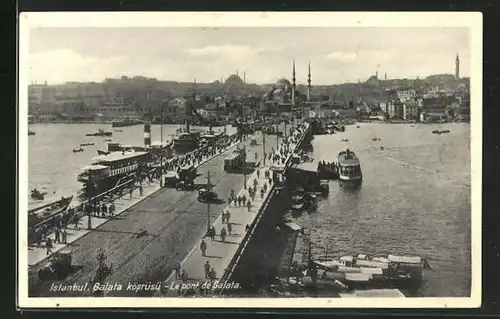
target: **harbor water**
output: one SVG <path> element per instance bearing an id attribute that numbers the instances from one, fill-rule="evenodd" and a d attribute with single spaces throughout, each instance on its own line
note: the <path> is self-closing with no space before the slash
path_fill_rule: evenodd
<path id="1" fill-rule="evenodd" d="M 28 128 L 36 133 L 28 138 L 28 197 L 31 190 L 35 188 L 42 192 L 47 192 L 43 201 L 28 198 L 28 207 L 33 208 L 59 199 L 63 196 L 77 195 L 82 186 L 77 180 L 77 173 L 94 158 L 98 156 L 97 150 L 107 151 L 108 139 L 113 143 L 118 143 L 128 145 L 144 145 L 143 125 L 116 128 L 112 128 L 110 124 L 30 124 Z M 163 131 L 163 142 L 170 141 L 180 125 L 163 125 L 162 129 L 160 125 L 151 125 L 151 143 L 161 142 L 160 132 Z M 112 137 L 85 136 L 85 134 L 96 132 L 100 129 L 114 133 Z M 73 153 L 73 149 L 84 143 L 95 143 L 91 146 L 85 146 L 83 152 Z M 227 133 L 235 132 L 235 128 L 228 126 Z M 208 127 L 193 127 L 193 129 L 208 130 Z M 224 127 L 213 127 L 214 131 L 224 130 Z M 75 197 L 72 206 L 78 201 Z"/>
<path id="2" fill-rule="evenodd" d="M 311 240 L 313 244 L 313 253 L 317 256 L 340 256 L 352 253 L 417 255 L 428 258 L 433 269 L 424 273 L 424 281 L 417 294 L 426 297 L 458 297 L 470 295 L 471 275 L 471 235 L 470 124 L 413 125 L 360 123 L 359 127 L 347 126 L 346 131 L 333 135 L 315 135 L 313 142 L 315 160 L 336 161 L 338 152 L 348 148 L 356 153 L 360 159 L 363 175 L 363 183 L 360 189 L 352 190 L 342 187 L 335 181 L 330 182 L 330 195 L 320 202 L 317 211 L 310 214 L 305 213 L 296 219 L 296 223 L 311 230 Z M 439 135 L 431 133 L 436 130 L 448 129 L 451 133 Z M 380 141 L 372 141 L 377 136 Z M 349 141 L 343 142 L 342 136 Z"/>

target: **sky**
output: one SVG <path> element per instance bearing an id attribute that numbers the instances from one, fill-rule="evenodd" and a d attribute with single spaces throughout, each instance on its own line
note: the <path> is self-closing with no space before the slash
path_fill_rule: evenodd
<path id="1" fill-rule="evenodd" d="M 296 80 L 298 84 L 306 84 L 309 60 L 311 64 L 312 84 L 323 85 L 365 81 L 378 70 L 381 79 L 386 72 L 388 78 L 412 78 L 444 73 L 454 74 L 456 53 L 460 55 L 460 77 L 470 76 L 470 40 L 467 28 L 451 27 L 415 27 L 411 28 L 391 27 L 345 27 L 257 28 L 253 27 L 229 28 L 160 27 L 106 28 L 99 27 L 71 28 L 30 28 L 29 39 L 29 53 L 26 60 L 29 68 L 29 82 L 55 84 L 73 81 L 81 82 L 96 81 L 124 76 L 142 76 L 181 82 L 212 82 L 238 72 L 240 76 L 245 72 L 247 83 L 265 84 L 274 82 L 281 77 L 292 79 L 292 60 L 296 65 Z"/>

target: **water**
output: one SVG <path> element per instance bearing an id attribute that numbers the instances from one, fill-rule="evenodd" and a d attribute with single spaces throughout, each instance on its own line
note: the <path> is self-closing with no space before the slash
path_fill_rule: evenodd
<path id="1" fill-rule="evenodd" d="M 338 256 L 355 253 L 379 254 L 411 254 L 429 258 L 433 271 L 424 271 L 424 283 L 417 295 L 429 297 L 454 297 L 470 295 L 471 273 L 471 235 L 470 126 L 466 124 L 417 125 L 377 124 L 361 123 L 359 128 L 348 126 L 346 132 L 335 135 L 315 136 L 313 143 L 315 160 L 335 161 L 339 151 L 348 147 L 360 157 L 363 174 L 363 184 L 358 191 L 340 188 L 338 182 L 330 181 L 330 196 L 321 202 L 317 212 L 300 216 L 296 221 L 299 225 L 312 230 L 311 238 L 315 246 L 313 253 L 320 255 L 329 254 Z M 449 129 L 451 133 L 440 135 L 431 134 L 434 129 Z M 343 136 L 348 138 L 349 142 L 340 142 Z M 376 142 L 371 139 L 376 136 L 382 140 Z"/>
<path id="2" fill-rule="evenodd" d="M 107 150 L 108 138 L 117 143 L 133 145 L 143 145 L 144 141 L 143 134 L 143 126 L 139 125 L 127 127 L 115 128 L 123 132 L 117 132 L 108 124 L 30 124 L 29 128 L 37 134 L 28 137 L 28 196 L 31 189 L 36 188 L 43 192 L 47 192 L 43 201 L 35 200 L 28 198 L 29 209 L 35 207 L 77 193 L 83 185 L 76 180 L 78 172 L 93 158 L 98 157 L 97 150 Z M 180 128 L 180 125 L 163 125 L 163 142 L 171 140 L 176 130 Z M 151 125 L 151 131 L 152 143 L 161 141 L 161 125 Z M 99 128 L 113 133 L 113 137 L 89 137 L 84 134 L 97 132 Z M 73 153 L 72 150 L 87 142 L 94 143 L 94 146 L 85 146 L 83 152 Z M 223 130 L 223 127 L 213 127 L 214 131 Z M 227 127 L 229 133 L 234 132 L 235 128 Z M 208 130 L 207 126 L 199 129 Z M 75 197 L 73 204 L 78 201 Z"/>

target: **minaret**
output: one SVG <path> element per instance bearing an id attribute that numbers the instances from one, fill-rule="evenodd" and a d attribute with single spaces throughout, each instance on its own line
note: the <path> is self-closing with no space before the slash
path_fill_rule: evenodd
<path id="1" fill-rule="evenodd" d="M 378 80 L 378 70 L 377 70 L 375 75 Z"/>
<path id="2" fill-rule="evenodd" d="M 246 71 L 244 71 L 243 76 L 243 84 L 246 84 Z"/>
<path id="3" fill-rule="evenodd" d="M 295 106 L 295 91 L 296 87 L 295 68 L 295 61 L 293 61 L 292 79 L 292 106 Z"/>
<path id="4" fill-rule="evenodd" d="M 384 78 L 386 82 L 387 80 L 387 73 L 385 73 Z"/>
<path id="5" fill-rule="evenodd" d="M 308 84 L 307 95 L 307 100 L 310 101 L 311 97 L 311 68 L 310 63 L 309 61 L 308 68 L 308 82 L 307 80 Z"/>
<path id="6" fill-rule="evenodd" d="M 456 67 L 455 65 L 455 79 L 458 80 L 460 79 L 459 73 L 460 69 L 460 64 L 459 55 L 457 52 L 455 63 Z"/>

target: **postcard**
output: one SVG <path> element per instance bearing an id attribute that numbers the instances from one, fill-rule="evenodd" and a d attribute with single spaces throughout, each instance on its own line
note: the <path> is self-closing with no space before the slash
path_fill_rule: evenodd
<path id="1" fill-rule="evenodd" d="M 17 296 L 19 308 L 170 308 L 174 307 L 277 308 L 472 308 L 481 306 L 482 40 L 482 14 L 473 12 L 153 12 L 22 12 L 19 19 L 18 252 Z"/>

